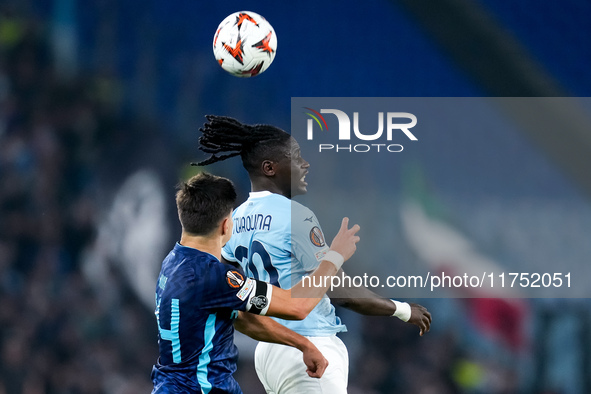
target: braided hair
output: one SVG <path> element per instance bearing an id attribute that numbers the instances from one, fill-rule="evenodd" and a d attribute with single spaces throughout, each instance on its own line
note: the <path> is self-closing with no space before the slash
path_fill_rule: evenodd
<path id="1" fill-rule="evenodd" d="M 224 116 L 206 115 L 207 122 L 199 129 L 202 133 L 199 139 L 199 150 L 211 154 L 210 158 L 191 165 L 204 166 L 236 156 L 240 155 L 245 169 L 250 173 L 257 170 L 260 163 L 266 159 L 278 161 L 287 154 L 289 147 L 290 134 L 275 126 L 259 124 L 255 125 L 245 125 L 233 118 Z"/>

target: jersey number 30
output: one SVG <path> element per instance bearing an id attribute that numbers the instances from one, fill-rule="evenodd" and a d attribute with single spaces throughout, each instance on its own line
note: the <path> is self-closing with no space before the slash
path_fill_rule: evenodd
<path id="1" fill-rule="evenodd" d="M 258 280 L 267 281 L 267 278 L 261 276 L 259 269 L 267 273 L 269 283 L 278 287 L 280 287 L 278 280 L 278 273 L 276 268 L 272 264 L 271 257 L 261 242 L 254 240 L 252 243 L 250 250 L 244 246 L 239 246 L 234 250 L 234 255 L 237 260 L 242 261 L 243 267 L 245 263 L 247 268 L 246 270 L 248 275 Z M 255 265 L 254 258 L 257 254 L 262 262 L 262 268 L 260 265 L 258 270 Z"/>

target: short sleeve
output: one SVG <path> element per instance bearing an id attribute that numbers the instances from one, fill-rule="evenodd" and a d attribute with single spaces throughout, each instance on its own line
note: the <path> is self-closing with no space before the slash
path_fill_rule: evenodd
<path id="1" fill-rule="evenodd" d="M 212 309 L 229 308 L 242 311 L 246 310 L 246 302 L 253 286 L 251 282 L 241 269 L 235 268 L 230 265 L 221 263 L 217 263 L 210 266 L 206 280 L 202 281 L 202 285 L 205 289 L 202 299 L 202 307 L 205 309 Z"/>
<path id="2" fill-rule="evenodd" d="M 291 235 L 292 253 L 296 259 L 301 263 L 303 268 L 306 272 L 310 272 L 316 269 L 324 256 L 329 251 L 323 232 L 319 223 L 313 212 L 306 208 L 300 206 L 293 209 Z"/>
<path id="3" fill-rule="evenodd" d="M 272 293 L 272 286 L 260 281 L 251 278 L 247 278 L 241 269 L 237 269 L 227 264 L 216 264 L 211 267 L 209 280 L 203 284 L 207 289 L 204 295 L 202 308 L 213 310 L 226 308 L 264 315 L 267 311 L 271 301 Z"/>

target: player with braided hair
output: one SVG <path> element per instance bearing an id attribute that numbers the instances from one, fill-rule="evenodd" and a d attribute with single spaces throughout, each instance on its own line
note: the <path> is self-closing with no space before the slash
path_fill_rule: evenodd
<path id="1" fill-rule="evenodd" d="M 268 157 L 276 161 L 280 159 L 279 155 L 285 154 L 276 147 L 287 146 L 291 138 L 290 134 L 272 125 L 245 125 L 230 117 L 207 115 L 208 122 L 201 128 L 202 134 L 199 140 L 200 145 L 199 149 L 213 155 L 208 159 L 194 165 L 204 166 L 236 156 L 240 155 L 245 168 L 249 173 L 255 171 L 260 157 Z M 228 153 L 221 156 L 215 156 L 220 153 Z"/>
<path id="2" fill-rule="evenodd" d="M 245 125 L 233 118 L 209 115 L 203 127 L 199 149 L 212 156 L 196 165 L 206 165 L 240 155 L 251 182 L 251 192 L 248 199 L 234 211 L 232 236 L 221 252 L 227 262 L 241 265 L 247 275 L 282 288 L 289 288 L 307 274 L 313 271 L 329 252 L 319 222 L 311 210 L 292 200 L 292 197 L 307 193 L 306 175 L 310 164 L 303 159 L 297 141 L 282 129 L 269 125 Z M 338 394 L 347 392 L 348 356 L 346 348 L 336 334 L 347 329 L 336 315 L 332 302 L 364 315 L 395 316 L 419 327 L 421 336 L 430 329 L 431 315 L 422 305 L 404 303 L 380 297 L 366 288 L 338 288 L 322 300 L 303 321 L 276 320 L 297 333 L 308 337 L 330 362 L 322 378 L 312 379 L 302 372 L 301 355 L 282 345 L 259 343 L 255 353 L 255 365 L 259 378 L 268 393 L 287 394 L 306 392 Z"/>

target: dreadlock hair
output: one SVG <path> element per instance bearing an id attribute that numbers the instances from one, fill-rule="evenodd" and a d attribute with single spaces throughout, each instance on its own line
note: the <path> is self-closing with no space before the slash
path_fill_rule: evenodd
<path id="1" fill-rule="evenodd" d="M 286 149 L 289 149 L 287 143 L 290 138 L 290 134 L 275 126 L 262 124 L 252 125 L 245 125 L 233 118 L 224 116 L 206 115 L 207 121 L 200 130 L 202 134 L 199 139 L 199 149 L 204 152 L 212 154 L 209 158 L 197 163 L 191 163 L 192 165 L 203 166 L 227 159 L 235 156 L 240 155 L 245 169 L 250 173 L 258 171 L 261 162 L 266 159 L 278 161 L 287 154 Z"/>

